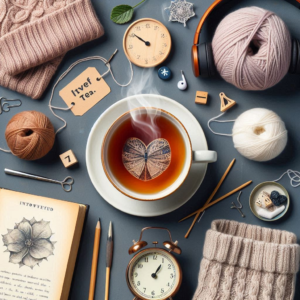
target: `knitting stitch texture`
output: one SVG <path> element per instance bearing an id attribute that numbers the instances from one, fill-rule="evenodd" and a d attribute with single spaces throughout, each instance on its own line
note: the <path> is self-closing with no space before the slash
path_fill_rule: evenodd
<path id="1" fill-rule="evenodd" d="M 0 83 L 1 85 L 25 94 L 35 99 L 40 97 L 47 86 L 66 52 L 84 43 L 102 36 L 104 32 L 103 28 L 96 15 L 90 0 L 0 0 L 0 52 L 1 56 L 0 63 Z"/>
<path id="2" fill-rule="evenodd" d="M 295 278 L 299 268 L 299 245 L 295 243 L 297 240 L 295 234 L 285 231 L 276 230 L 225 220 L 216 220 L 212 222 L 211 229 L 207 231 L 203 253 L 203 258 L 200 265 L 200 271 L 197 289 L 192 300 L 292 300 L 294 296 L 295 286 Z"/>

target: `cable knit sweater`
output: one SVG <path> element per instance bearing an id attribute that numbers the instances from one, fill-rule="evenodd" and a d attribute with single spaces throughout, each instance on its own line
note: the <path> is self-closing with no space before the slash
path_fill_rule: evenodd
<path id="1" fill-rule="evenodd" d="M 245 299 L 250 300 L 291 300 L 294 298 L 295 284 L 295 278 L 299 268 L 299 246 L 296 242 L 296 237 L 293 233 L 265 228 L 232 221 L 222 220 L 216 220 L 212 222 L 211 229 L 207 231 L 203 253 L 203 258 L 200 265 L 200 271 L 198 285 L 193 300 L 241 300 Z"/>
<path id="2" fill-rule="evenodd" d="M 47 86 L 66 52 L 82 44 L 97 38 L 104 34 L 103 28 L 96 15 L 90 0 L 0 0 L 0 85 L 1 85 L 25 94 L 33 98 L 39 98 Z"/>

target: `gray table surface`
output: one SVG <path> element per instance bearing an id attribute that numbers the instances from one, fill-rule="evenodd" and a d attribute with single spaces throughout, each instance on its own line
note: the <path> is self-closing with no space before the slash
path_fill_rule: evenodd
<path id="1" fill-rule="evenodd" d="M 5 188 L 33 194 L 89 204 L 90 210 L 82 241 L 82 248 L 78 257 L 70 299 L 75 300 L 87 299 L 89 289 L 90 267 L 93 246 L 94 230 L 97 219 L 101 218 L 103 233 L 95 299 L 103 299 L 105 282 L 105 244 L 109 221 L 112 220 L 114 225 L 115 247 L 111 281 L 110 300 L 133 299 L 125 280 L 125 271 L 130 258 L 127 251 L 132 244 L 132 239 L 137 239 L 142 228 L 148 226 L 163 226 L 170 229 L 174 238 L 178 240 L 183 252 L 179 259 L 183 269 L 183 284 L 175 299 L 191 299 L 197 285 L 197 280 L 205 233 L 213 220 L 220 218 L 230 219 L 268 227 L 293 231 L 300 238 L 299 216 L 300 212 L 299 189 L 290 188 L 288 179 L 284 178 L 281 183 L 285 185 L 291 196 L 291 207 L 285 218 L 277 222 L 268 223 L 259 220 L 251 213 L 248 203 L 249 194 L 254 186 L 262 181 L 273 180 L 289 168 L 300 169 L 300 141 L 299 126 L 300 98 L 300 76 L 288 75 L 275 87 L 263 92 L 243 92 L 228 84 L 219 77 L 203 80 L 193 77 L 190 60 L 190 48 L 192 44 L 195 29 L 202 14 L 213 0 L 204 0 L 194 3 L 196 16 L 188 22 L 185 29 L 182 24 L 169 22 L 167 14 L 163 9 L 169 5 L 169 0 L 148 0 L 136 9 L 133 20 L 146 17 L 154 18 L 164 23 L 171 33 L 173 45 L 171 54 L 165 63 L 173 72 L 173 78 L 166 83 L 156 76 L 157 68 L 155 68 L 154 84 L 160 94 L 176 100 L 190 110 L 202 126 L 210 148 L 218 151 L 218 162 L 209 166 L 205 179 L 201 187 L 189 202 L 173 213 L 154 218 L 143 218 L 131 216 L 118 211 L 101 198 L 92 185 L 87 172 L 85 158 L 86 144 L 89 132 L 97 118 L 111 105 L 122 98 L 124 90 L 115 84 L 110 75 L 105 78 L 112 90 L 110 94 L 82 117 L 75 117 L 71 112 L 59 112 L 68 122 L 68 128 L 58 135 L 53 150 L 43 159 L 33 162 L 23 161 L 8 154 L 0 153 L 2 170 L 6 167 L 59 179 L 69 175 L 74 176 L 75 182 L 73 193 L 65 193 L 59 186 L 6 176 L 4 172 L 0 172 L 0 185 Z M 231 139 L 213 135 L 208 129 L 206 125 L 208 119 L 218 114 L 220 103 L 218 94 L 222 91 L 239 103 L 225 116 L 232 119 L 249 108 L 262 107 L 271 109 L 278 113 L 284 120 L 289 133 L 288 145 L 282 155 L 271 162 L 259 163 L 247 160 L 235 150 Z M 21 97 L 23 105 L 1 115 L 0 142 L 2 148 L 6 146 L 4 135 L 6 124 L 15 113 L 25 110 L 37 110 L 46 114 L 57 128 L 62 124 L 52 115 L 48 108 L 50 89 L 61 73 L 72 63 L 78 59 L 93 55 L 100 55 L 108 58 L 117 47 L 120 51 L 111 63 L 118 81 L 123 82 L 128 80 L 128 63 L 122 49 L 123 35 L 128 25 L 116 25 L 110 21 L 110 11 L 114 6 L 123 2 L 134 5 L 139 0 L 113 1 L 104 0 L 98 1 L 93 0 L 96 11 L 106 31 L 105 36 L 69 52 L 64 59 L 45 94 L 40 101 L 29 99 L 16 93 L 0 87 L 0 96 L 11 98 Z M 205 202 L 230 162 L 235 156 L 237 160 L 235 166 L 217 195 L 222 195 L 244 182 L 251 179 L 255 182 L 245 189 L 241 199 L 244 206 L 245 219 L 235 210 L 230 209 L 230 202 L 237 199 L 235 194 L 207 211 L 200 224 L 196 225 L 189 239 L 184 239 L 184 235 L 190 225 L 191 220 L 178 225 L 177 220 L 193 211 Z M 276 12 L 287 24 L 293 36 L 300 39 L 299 23 L 300 13 L 296 8 L 280 0 L 268 1 L 250 0 L 225 7 L 214 14 L 207 23 L 203 32 L 203 40 L 211 40 L 215 29 L 218 23 L 226 13 L 242 6 L 258 5 Z M 89 66 L 95 66 L 102 73 L 105 69 L 101 62 L 94 61 L 83 63 L 76 67 L 63 81 L 55 92 L 54 104 L 62 107 L 64 103 L 58 95 L 58 91 Z M 58 155 L 70 149 L 74 151 L 79 161 L 79 165 L 71 169 L 64 169 Z M 207 105 L 195 105 L 194 100 L 196 90 L 209 91 L 209 100 Z M 177 83 L 180 78 L 180 70 L 184 70 L 189 85 L 187 90 L 183 92 L 177 89 Z M 166 239 L 166 234 L 150 232 L 144 236 L 150 243 L 154 240 L 162 241 Z M 218 129 L 229 132 L 231 127 L 227 124 L 221 127 L 216 125 Z M 140 69 L 134 66 L 135 79 L 139 78 Z M 295 300 L 300 297 L 299 277 Z"/>

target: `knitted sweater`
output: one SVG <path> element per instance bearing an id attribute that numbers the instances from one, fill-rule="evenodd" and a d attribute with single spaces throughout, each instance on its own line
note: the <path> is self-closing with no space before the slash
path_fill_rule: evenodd
<path id="1" fill-rule="evenodd" d="M 39 98 L 49 83 L 64 55 L 68 51 L 89 41 L 93 40 L 102 36 L 104 32 L 103 28 L 96 15 L 90 0 L 0 0 L 0 85 L 27 95 L 35 99 Z"/>
<path id="2" fill-rule="evenodd" d="M 299 268 L 299 246 L 296 242 L 296 237 L 293 233 L 240 223 L 234 221 L 222 220 L 216 220 L 212 222 L 211 229 L 207 231 L 203 253 L 203 258 L 200 265 L 200 271 L 198 285 L 197 289 L 192 300 L 241 300 L 245 299 L 250 300 L 291 300 L 294 296 L 296 274 Z"/>

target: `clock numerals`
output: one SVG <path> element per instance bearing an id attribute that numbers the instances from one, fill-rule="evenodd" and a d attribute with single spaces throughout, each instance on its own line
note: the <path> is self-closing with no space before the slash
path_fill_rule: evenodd
<path id="1" fill-rule="evenodd" d="M 162 63 L 167 57 L 170 52 L 171 48 L 171 39 L 170 34 L 167 28 L 163 24 L 158 21 L 152 19 L 146 18 L 137 21 L 131 24 L 126 31 L 123 41 L 123 46 L 125 53 L 127 57 L 132 63 L 137 65 L 141 67 L 147 68 L 156 66 Z M 152 261 L 152 254 L 149 258 L 149 261 Z M 158 260 L 162 260 L 160 254 Z M 152 291 L 148 290 L 148 294 Z M 144 48 L 143 42 L 145 44 Z"/>
<path id="2" fill-rule="evenodd" d="M 172 295 L 178 285 L 178 276 L 175 262 L 173 261 L 172 257 L 169 257 L 168 253 L 161 252 L 160 249 L 154 250 L 145 253 L 142 255 L 137 257 L 132 266 L 130 270 L 130 283 L 134 291 L 136 296 L 141 296 L 137 298 L 150 299 L 165 299 L 167 295 Z M 141 60 L 144 61 L 145 57 Z"/>

